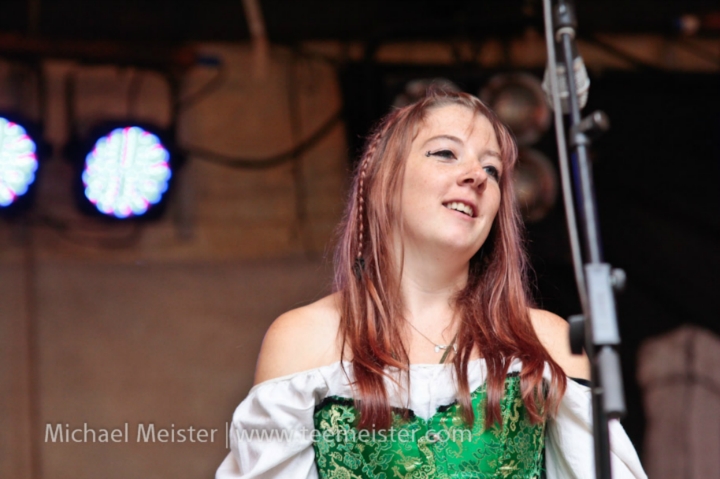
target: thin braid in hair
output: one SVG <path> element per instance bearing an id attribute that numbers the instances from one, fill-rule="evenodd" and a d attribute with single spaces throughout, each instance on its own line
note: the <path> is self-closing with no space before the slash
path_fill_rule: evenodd
<path id="1" fill-rule="evenodd" d="M 364 184 L 368 160 L 366 157 L 363 162 L 360 172 L 359 179 L 358 206 L 358 224 L 359 230 L 358 247 L 357 258 L 362 259 L 363 245 L 364 221 Z"/>
<path id="2" fill-rule="evenodd" d="M 358 213 L 357 217 L 358 227 L 358 237 L 357 254 L 355 259 L 355 263 L 353 268 L 356 278 L 360 281 L 365 265 L 363 256 L 364 234 L 364 182 L 366 174 L 367 164 L 368 163 L 367 158 L 363 158 L 362 164 L 360 168 L 358 187 Z"/>
<path id="3" fill-rule="evenodd" d="M 370 138 L 368 145 L 362 158 L 358 173 L 358 192 L 357 194 L 358 208 L 357 222 L 358 226 L 358 240 L 357 251 L 354 268 L 356 277 L 359 280 L 365 268 L 365 260 L 363 256 L 364 245 L 365 205 L 365 181 L 368 166 L 375 154 L 379 141 L 388 129 L 388 122 L 384 122 L 379 125 L 377 129 Z"/>

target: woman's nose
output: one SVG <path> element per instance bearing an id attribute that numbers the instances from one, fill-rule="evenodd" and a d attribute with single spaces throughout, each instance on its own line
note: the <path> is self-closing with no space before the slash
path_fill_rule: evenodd
<path id="1" fill-rule="evenodd" d="M 479 186 L 485 183 L 488 177 L 488 174 L 482 166 L 483 165 L 471 165 L 473 166 L 468 168 L 459 176 L 459 183 L 461 184 L 473 186 Z"/>

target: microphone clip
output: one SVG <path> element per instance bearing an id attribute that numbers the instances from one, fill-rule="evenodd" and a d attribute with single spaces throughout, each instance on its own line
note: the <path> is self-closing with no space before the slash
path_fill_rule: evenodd
<path id="1" fill-rule="evenodd" d="M 570 145 L 574 147 L 580 145 L 589 146 L 591 142 L 599 137 L 610 128 L 610 122 L 608 116 L 603 112 L 598 110 L 592 113 L 583 119 L 578 123 L 571 126 L 569 134 Z"/>

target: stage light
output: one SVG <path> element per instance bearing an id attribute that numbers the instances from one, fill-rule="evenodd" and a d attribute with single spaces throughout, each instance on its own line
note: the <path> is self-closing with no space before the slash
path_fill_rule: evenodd
<path id="1" fill-rule="evenodd" d="M 525 222 L 533 223 L 541 221 L 549 214 L 556 202 L 558 191 L 558 183 L 557 172 L 549 159 L 539 151 L 528 147 L 519 148 L 518 161 L 515 171 L 514 183 L 515 196 Z"/>
<path id="2" fill-rule="evenodd" d="M 26 194 L 34 181 L 38 166 L 38 162 L 36 154 L 37 146 L 24 127 L 3 117 L 0 117 L 0 208 L 5 209 L 10 207 Z"/>
<path id="3" fill-rule="evenodd" d="M 86 155 L 81 176 L 84 196 L 102 215 L 122 219 L 142 216 L 161 203 L 167 191 L 172 174 L 170 153 L 158 136 L 145 128 L 138 126 L 126 126 L 115 128 L 99 137 L 95 142 L 90 152 Z"/>
<path id="4" fill-rule="evenodd" d="M 480 97 L 514 133 L 518 144 L 522 146 L 527 146 L 536 142 L 549 129 L 551 116 L 540 81 L 531 75 L 523 73 L 496 74 L 480 92 Z"/>

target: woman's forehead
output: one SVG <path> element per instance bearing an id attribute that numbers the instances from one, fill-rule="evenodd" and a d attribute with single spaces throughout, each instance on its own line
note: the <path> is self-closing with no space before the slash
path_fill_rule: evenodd
<path id="1" fill-rule="evenodd" d="M 424 142 L 435 137 L 455 137 L 463 140 L 475 136 L 480 136 L 486 142 L 498 143 L 492 123 L 482 114 L 462 105 L 450 104 L 429 109 L 414 136 L 414 141 Z"/>

